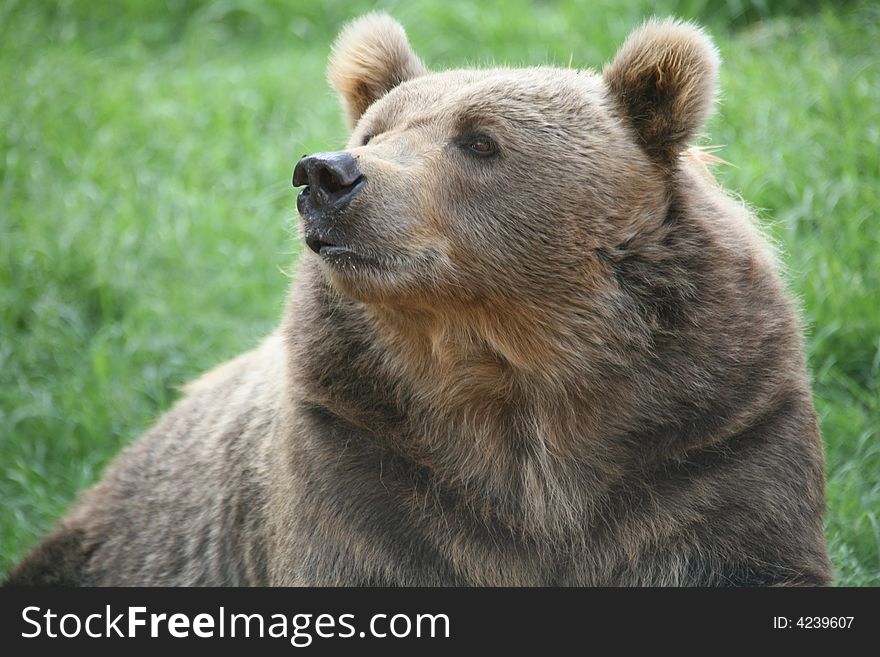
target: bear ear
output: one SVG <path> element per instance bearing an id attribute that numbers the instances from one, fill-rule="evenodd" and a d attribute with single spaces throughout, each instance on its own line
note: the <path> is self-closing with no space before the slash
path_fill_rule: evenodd
<path id="1" fill-rule="evenodd" d="M 604 70 L 603 75 L 612 96 L 636 132 L 643 147 L 650 157 L 665 167 L 673 165 L 681 152 L 702 127 L 710 114 L 716 97 L 719 55 L 711 40 L 698 28 L 692 24 L 673 19 L 661 21 L 651 20 L 630 35 L 613 60 Z"/>
<path id="2" fill-rule="evenodd" d="M 341 32 L 333 46 L 328 65 L 327 79 L 340 95 L 344 106 L 348 125 L 353 128 L 360 117 L 370 105 L 386 93 L 406 80 L 425 74 L 427 70 L 411 49 L 404 30 L 400 24 L 385 13 L 370 13 L 349 23 Z"/>

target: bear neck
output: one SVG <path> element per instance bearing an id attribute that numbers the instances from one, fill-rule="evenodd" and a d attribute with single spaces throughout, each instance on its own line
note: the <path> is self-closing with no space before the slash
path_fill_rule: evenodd
<path id="1" fill-rule="evenodd" d="M 328 283 L 314 260 L 304 261 L 295 283 L 285 325 L 294 403 L 301 408 L 319 409 L 360 432 L 366 447 L 383 449 L 429 472 L 429 476 L 464 496 L 477 508 L 483 500 L 505 523 L 547 537 L 571 536 L 630 474 L 674 462 L 731 438 L 771 412 L 785 393 L 808 398 L 798 324 L 766 250 L 751 236 L 748 216 L 733 216 L 718 193 L 672 196 L 666 218 L 635 237 L 592 254 L 592 263 L 605 285 L 568 304 L 553 299 L 539 312 L 527 316 L 498 304 L 458 317 L 368 305 L 343 296 Z"/>
<path id="2" fill-rule="evenodd" d="M 416 468 L 472 508 L 488 508 L 506 526 L 531 534 L 559 537 L 569 527 L 581 522 L 595 492 L 612 484 L 615 465 L 571 457 L 584 447 L 566 442 L 599 432 L 599 426 L 591 427 L 592 418 L 608 414 L 604 386 L 532 367 L 518 347 L 517 336 L 529 335 L 534 349 L 536 333 L 496 315 L 497 308 L 476 320 L 448 322 L 439 317 L 364 304 L 346 297 L 328 283 L 316 262 L 303 261 L 293 287 L 284 326 L 294 414 L 321 418 L 321 422 L 345 427 L 346 445 L 334 445 L 334 437 L 319 430 L 309 441 L 329 450 L 380 449 L 405 463 L 397 469 Z M 360 435 L 357 446 L 349 439 L 351 435 Z"/>

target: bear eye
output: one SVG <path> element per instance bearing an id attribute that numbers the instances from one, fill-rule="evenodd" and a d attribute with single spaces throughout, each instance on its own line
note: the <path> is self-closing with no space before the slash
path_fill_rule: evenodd
<path id="1" fill-rule="evenodd" d="M 467 139 L 464 144 L 468 151 L 473 154 L 480 157 L 489 157 L 497 153 L 497 147 L 494 141 L 490 138 L 484 135 L 477 135 Z"/>
<path id="2" fill-rule="evenodd" d="M 373 133 L 369 132 L 363 136 L 363 137 L 361 141 L 361 146 L 365 146 L 372 140 L 375 135 Z"/>

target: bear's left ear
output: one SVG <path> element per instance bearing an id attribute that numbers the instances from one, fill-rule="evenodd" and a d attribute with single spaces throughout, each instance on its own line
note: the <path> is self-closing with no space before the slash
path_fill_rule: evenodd
<path id="1" fill-rule="evenodd" d="M 710 39 L 697 26 L 674 19 L 661 21 L 651 20 L 630 35 L 613 60 L 604 70 L 603 75 L 613 98 L 635 131 L 641 144 L 650 157 L 665 167 L 673 165 L 681 152 L 702 127 L 710 114 L 716 97 L 719 56 Z"/>
<path id="2" fill-rule="evenodd" d="M 396 86 L 407 80 L 425 74 L 427 69 L 411 49 L 404 30 L 400 24 L 385 13 L 371 13 L 349 23 L 339 35 L 332 49 L 328 65 L 328 80 L 341 96 L 348 124 L 352 128 L 370 105 Z"/>

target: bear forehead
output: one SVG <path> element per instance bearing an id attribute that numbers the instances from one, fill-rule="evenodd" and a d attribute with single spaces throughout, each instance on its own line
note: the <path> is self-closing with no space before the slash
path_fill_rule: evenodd
<path id="1" fill-rule="evenodd" d="M 569 117 L 581 120 L 585 113 L 594 116 L 597 110 L 608 106 L 606 87 L 601 77 L 590 70 L 534 67 L 525 68 L 464 69 L 429 73 L 398 85 L 370 107 L 364 116 L 364 122 L 389 125 L 404 121 L 408 123 L 456 120 L 466 122 L 520 124 L 527 125 L 536 121 L 558 123 Z"/>

